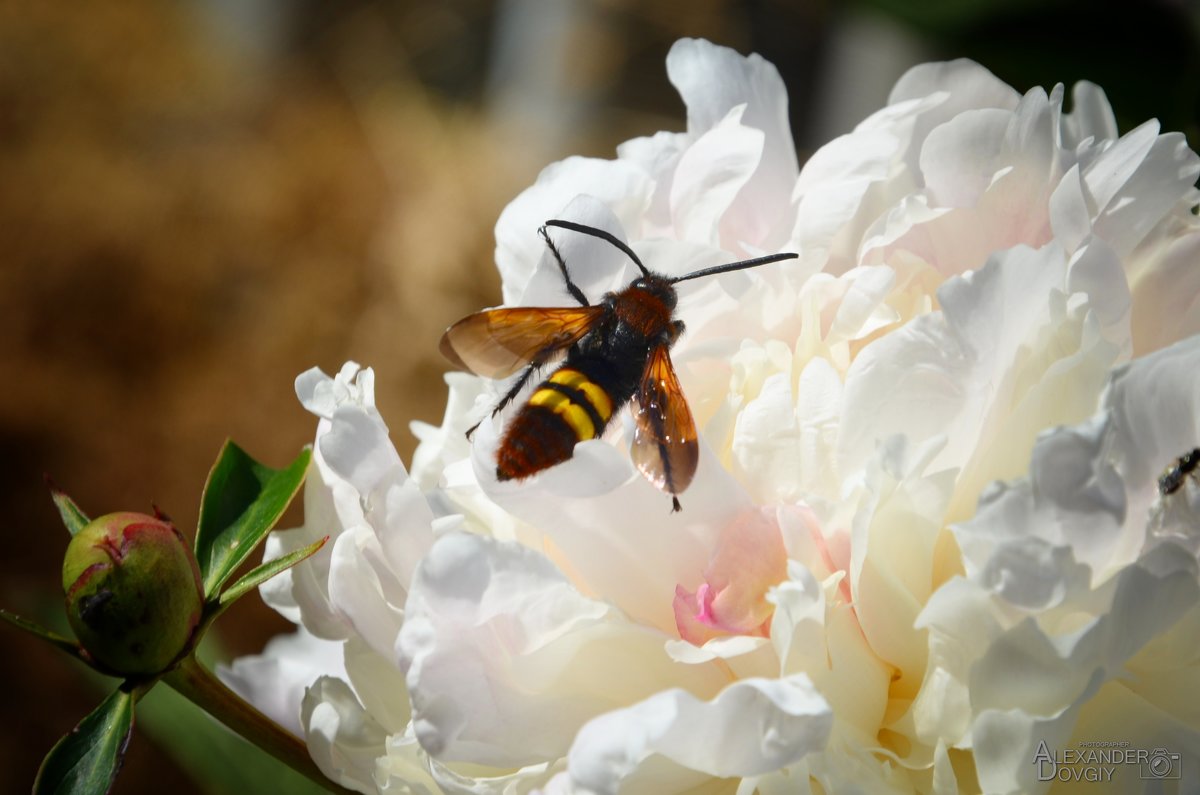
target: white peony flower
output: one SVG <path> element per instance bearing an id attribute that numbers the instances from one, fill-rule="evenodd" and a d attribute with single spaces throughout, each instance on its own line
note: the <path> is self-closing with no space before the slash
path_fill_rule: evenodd
<path id="1" fill-rule="evenodd" d="M 689 328 L 672 353 L 701 435 L 700 465 L 678 515 L 629 462 L 630 423 L 576 447 L 572 460 L 521 482 L 497 482 L 494 455 L 505 416 L 487 416 L 506 385 L 456 373 L 443 427 L 413 425 L 421 441 L 410 477 L 399 462 L 371 396 L 371 372 L 350 364 L 334 379 L 312 371 L 297 380 L 301 401 L 320 418 L 302 529 L 273 535 L 272 555 L 332 532 L 336 539 L 313 561 L 263 588 L 268 601 L 316 636 L 343 644 L 345 675 L 329 669 L 305 691 L 300 716 L 315 760 L 335 781 L 364 792 L 577 793 L 1042 792 L 1084 768 L 1061 755 L 1106 743 L 1162 752 L 1184 782 L 1200 783 L 1200 484 L 1160 496 L 1155 477 L 1200 440 L 1199 158 L 1152 121 L 1120 137 L 1102 91 L 1081 83 L 1066 114 L 1062 87 L 1019 94 L 970 61 L 918 66 L 900 79 L 887 106 L 797 168 L 780 77 L 769 63 L 700 41 L 679 41 L 667 58 L 668 73 L 688 105 L 688 130 L 627 142 L 613 161 L 572 158 L 550 167 L 504 211 L 495 231 L 505 304 L 569 305 L 561 278 L 534 231 L 553 216 L 600 227 L 627 241 L 649 267 L 670 275 L 773 251 L 796 251 L 800 259 L 681 284 L 678 312 Z M 556 229 L 555 238 L 577 282 L 592 299 L 633 279 L 633 266 L 605 242 Z M 1118 766 L 1088 792 L 1156 791 L 1161 782 L 1135 764 Z M 471 444 L 462 434 L 483 417 Z"/>

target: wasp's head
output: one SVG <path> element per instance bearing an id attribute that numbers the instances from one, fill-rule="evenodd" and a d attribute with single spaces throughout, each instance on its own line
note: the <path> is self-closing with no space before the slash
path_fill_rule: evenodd
<path id="1" fill-rule="evenodd" d="M 658 298 L 671 312 L 675 310 L 677 303 L 677 294 L 672 281 L 665 277 L 654 273 L 650 273 L 636 279 L 631 283 L 630 287 L 642 290 Z"/>

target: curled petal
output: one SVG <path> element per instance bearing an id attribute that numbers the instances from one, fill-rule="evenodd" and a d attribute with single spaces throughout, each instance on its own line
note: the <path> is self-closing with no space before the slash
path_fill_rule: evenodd
<path id="1" fill-rule="evenodd" d="M 593 304 L 599 303 L 603 295 L 626 285 L 641 273 L 627 255 L 607 241 L 570 230 L 551 227 L 548 232 L 567 267 L 573 281 Z M 522 306 L 556 306 L 577 304 L 565 290 L 561 269 L 547 246 L 543 245 L 536 267 L 527 281 L 519 302 Z M 551 218 L 573 222 L 608 232 L 623 243 L 627 243 L 627 232 L 615 212 L 599 198 L 585 193 L 573 198 L 564 206 L 548 214 L 539 224 Z M 527 236 L 541 241 L 541 237 L 527 232 Z"/>
<path id="2" fill-rule="evenodd" d="M 683 791 L 689 782 L 697 781 L 697 773 L 718 777 L 743 777 L 763 774 L 791 764 L 825 745 L 833 724 L 832 711 L 805 674 L 776 679 L 744 679 L 730 685 L 707 702 L 678 689 L 661 692 L 629 708 L 605 714 L 583 726 L 570 750 L 568 769 L 573 782 L 596 793 L 614 793 L 637 782 L 655 781 L 659 791 Z"/>
<path id="3" fill-rule="evenodd" d="M 353 628 L 356 635 L 367 641 L 378 653 L 389 657 L 403 619 L 402 607 L 406 594 L 396 578 L 383 561 L 382 549 L 376 536 L 368 526 L 357 526 L 340 535 L 335 544 L 330 564 L 330 603 Z"/>
<path id="4" fill-rule="evenodd" d="M 675 225 L 674 234 L 680 239 L 715 244 L 720 243 L 721 220 L 758 166 L 762 153 L 763 133 L 740 123 L 745 107 L 739 106 L 731 110 L 727 117 L 700 137 L 683 155 L 679 163 L 679 174 L 672 184 L 671 212 Z"/>
<path id="5" fill-rule="evenodd" d="M 541 530 L 554 561 L 587 591 L 604 594 L 631 618 L 674 635 L 676 621 L 671 607 L 677 583 L 691 583 L 706 563 L 720 531 L 748 506 L 748 496 L 714 458 L 707 446 L 700 444 L 701 459 L 693 483 L 680 499 L 684 510 L 672 514 L 669 498 L 635 472 L 626 454 L 604 439 L 577 444 L 571 460 L 522 481 L 499 482 L 495 476 L 496 427 L 487 421 L 477 431 L 472 463 L 476 479 L 490 499 L 531 527 Z"/>
<path id="6" fill-rule="evenodd" d="M 374 406 L 373 373 L 349 362 L 334 379 L 314 369 L 297 378 L 297 391 L 303 404 L 321 417 L 304 497 L 306 525 L 296 530 L 271 533 L 266 546 L 266 558 L 274 558 L 328 534 L 332 542 L 303 564 L 269 580 L 261 588 L 264 600 L 317 635 L 328 639 L 345 639 L 359 634 L 384 655 L 391 654 L 402 613 L 402 607 L 415 565 L 432 541 L 433 513 L 416 483 L 410 479 Z"/>
<path id="7" fill-rule="evenodd" d="M 330 677 L 321 677 L 308 689 L 303 700 L 301 718 L 310 755 L 325 776 L 343 786 L 365 794 L 375 792 L 374 777 L 376 759 L 386 740 L 386 732 L 363 707 L 350 687 L 342 680 Z"/>
<path id="8" fill-rule="evenodd" d="M 397 646 L 411 694 L 416 735 L 423 747 L 440 761 L 467 761 L 513 768 L 564 755 L 576 729 L 597 714 L 637 701 L 671 683 L 686 683 L 692 692 L 715 693 L 726 677 L 716 665 L 679 666 L 666 654 L 663 634 L 631 622 L 608 604 L 581 596 L 547 558 L 525 546 L 464 534 L 447 534 L 436 543 L 420 567 L 406 609 L 406 618 Z"/>
<path id="9" fill-rule="evenodd" d="M 753 250 L 776 250 L 784 243 L 794 211 L 790 199 L 798 169 L 788 121 L 786 91 L 776 68 L 756 54 L 745 57 L 730 49 L 696 39 L 682 39 L 673 46 L 667 57 L 667 74 L 687 105 L 689 134 L 699 137 L 719 126 L 734 108 L 745 105 L 741 125 L 761 132 L 761 153 L 740 197 L 722 217 L 722 242 L 732 251 L 737 244 L 747 245 Z M 685 178 L 688 174 L 681 168 L 676 172 Z"/>
<path id="10" fill-rule="evenodd" d="M 637 230 L 639 215 L 649 202 L 654 182 L 637 166 L 620 160 L 612 161 L 579 157 L 572 157 L 543 169 L 534 185 L 524 191 L 505 208 L 496 224 L 496 262 L 503 280 L 503 301 L 511 306 L 519 301 L 545 251 L 544 243 L 534 232 L 548 219 L 559 217 L 570 202 L 581 194 L 594 197 L 616 215 L 624 230 Z"/>
<path id="11" fill-rule="evenodd" d="M 322 676 L 345 677 L 341 643 L 323 640 L 300 628 L 294 634 L 277 636 L 270 641 L 261 654 L 237 658 L 229 665 L 218 665 L 216 671 L 222 682 L 273 720 L 297 736 L 304 737 L 304 729 L 301 723 L 301 704 L 307 687 Z"/>

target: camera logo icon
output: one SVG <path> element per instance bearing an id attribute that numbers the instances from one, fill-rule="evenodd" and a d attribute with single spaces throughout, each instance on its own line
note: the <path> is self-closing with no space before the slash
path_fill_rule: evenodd
<path id="1" fill-rule="evenodd" d="M 1143 780 L 1178 780 L 1181 776 L 1181 753 L 1173 753 L 1163 748 L 1156 748 L 1149 752 L 1147 760 L 1139 766 L 1139 778 Z"/>

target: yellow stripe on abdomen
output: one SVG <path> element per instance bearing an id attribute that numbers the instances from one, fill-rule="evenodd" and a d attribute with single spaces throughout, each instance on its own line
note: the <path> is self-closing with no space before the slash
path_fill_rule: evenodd
<path id="1" fill-rule="evenodd" d="M 603 422 L 607 422 L 613 411 L 613 404 L 607 393 L 599 386 L 590 380 L 582 373 L 576 370 L 564 367 L 555 372 L 549 379 L 552 383 L 556 383 L 580 391 L 591 404 Z"/>
<path id="2" fill-rule="evenodd" d="M 596 428 L 586 410 L 582 407 L 572 402 L 568 396 L 556 390 L 548 388 L 543 388 L 534 392 L 530 399 L 528 404 L 546 408 L 560 416 L 574 432 L 579 441 L 585 441 L 596 437 Z"/>

